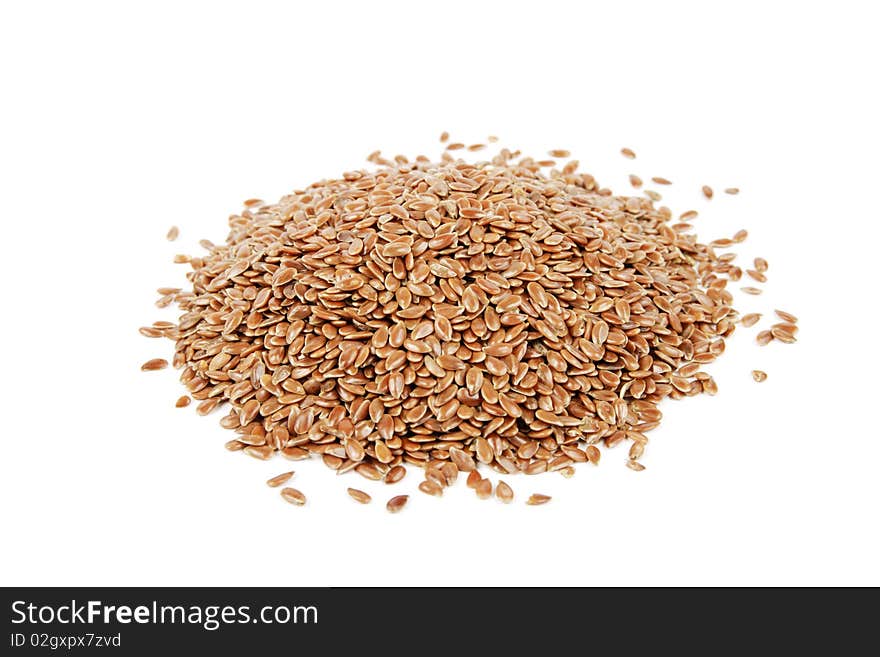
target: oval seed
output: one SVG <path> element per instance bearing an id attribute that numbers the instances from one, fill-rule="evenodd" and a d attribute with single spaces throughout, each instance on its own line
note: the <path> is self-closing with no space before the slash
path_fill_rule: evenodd
<path id="1" fill-rule="evenodd" d="M 370 495 L 365 492 L 358 489 L 352 488 L 347 488 L 347 491 L 350 497 L 361 504 L 368 504 L 372 499 Z"/>
<path id="2" fill-rule="evenodd" d="M 292 478 L 295 472 L 289 471 L 275 476 L 267 480 L 266 483 L 269 487 L 277 487 L 285 483 Z"/>
<path id="3" fill-rule="evenodd" d="M 306 498 L 304 494 L 297 489 L 286 487 L 281 490 L 280 494 L 283 499 L 289 503 L 298 506 L 303 506 L 306 502 Z"/>
<path id="4" fill-rule="evenodd" d="M 401 511 L 406 504 L 408 500 L 409 495 L 400 495 L 391 498 L 386 505 L 386 509 L 391 513 L 397 513 Z"/>
<path id="5" fill-rule="evenodd" d="M 536 493 L 531 495 L 530 496 L 525 504 L 530 505 L 542 505 L 548 503 L 552 499 L 551 496 L 543 494 Z"/>

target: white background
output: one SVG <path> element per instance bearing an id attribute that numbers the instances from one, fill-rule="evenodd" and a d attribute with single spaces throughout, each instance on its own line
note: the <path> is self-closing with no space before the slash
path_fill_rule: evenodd
<path id="1" fill-rule="evenodd" d="M 880 584 L 878 519 L 877 338 L 877 21 L 869 3 L 718 3 L 450 2 L 175 3 L 4 3 L 0 13 L 0 201 L 3 212 L 3 446 L 0 462 L 0 583 L 7 585 L 319 585 Z M 174 253 L 196 253 L 199 238 L 225 239 L 227 216 L 250 196 L 274 200 L 290 190 L 359 166 L 369 151 L 439 154 L 442 129 L 468 144 L 493 135 L 540 157 L 549 148 L 569 148 L 602 183 L 625 193 L 627 173 L 671 177 L 676 186 L 660 189 L 672 210 L 699 209 L 698 232 L 706 241 L 749 228 L 741 259 L 762 255 L 771 262 L 763 297 L 739 296 L 742 312 L 789 309 L 802 319 L 799 344 L 754 347 L 755 329 L 740 329 L 712 371 L 720 386 L 719 396 L 666 402 L 663 426 L 652 434 L 642 474 L 624 468 L 624 450 L 605 451 L 600 467 L 581 467 L 576 476 L 510 477 L 517 502 L 478 501 L 462 482 L 439 500 L 416 492 L 417 471 L 392 488 L 351 474 L 339 478 L 317 462 L 258 461 L 223 450 L 229 431 L 172 403 L 183 391 L 173 371 L 141 373 L 144 359 L 171 356 L 171 342 L 142 338 L 136 328 L 175 314 L 154 308 L 155 287 L 182 284 L 186 266 L 170 264 Z M 263 480 L 292 467 L 310 503 L 303 509 L 285 504 Z M 703 201 L 698 188 L 740 186 L 740 196 Z M 383 502 L 402 491 L 412 494 L 404 513 L 388 515 Z M 362 487 L 376 497 L 369 507 L 358 506 L 345 495 L 346 486 Z M 553 494 L 550 505 L 529 508 L 522 502 L 532 491 Z M 177 244 L 163 239 L 172 223 L 182 228 Z M 750 380 L 753 367 L 770 373 L 763 385 Z M 620 157 L 621 145 L 639 152 L 635 162 Z"/>

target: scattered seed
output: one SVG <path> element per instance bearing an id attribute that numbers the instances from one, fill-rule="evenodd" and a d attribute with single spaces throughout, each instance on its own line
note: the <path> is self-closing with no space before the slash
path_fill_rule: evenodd
<path id="1" fill-rule="evenodd" d="M 735 195 L 739 193 L 739 188 L 733 187 L 729 187 L 724 189 L 724 193 L 731 195 Z"/>
<path id="2" fill-rule="evenodd" d="M 466 481 L 466 486 L 469 488 L 475 489 L 476 487 L 482 479 L 481 476 L 477 470 L 472 470 L 468 475 Z"/>
<path id="3" fill-rule="evenodd" d="M 513 501 L 514 497 L 514 493 L 511 487 L 507 483 L 500 479 L 495 490 L 496 497 L 504 503 L 507 504 Z"/>
<path id="4" fill-rule="evenodd" d="M 163 369 L 168 366 L 168 361 L 164 359 L 159 358 L 155 358 L 147 361 L 141 366 L 141 371 L 154 371 Z"/>
<path id="5" fill-rule="evenodd" d="M 760 370 L 752 370 L 752 375 L 753 379 L 757 382 L 764 382 L 767 378 L 767 374 Z"/>
<path id="6" fill-rule="evenodd" d="M 672 183 L 671 181 L 665 178 L 661 177 L 652 177 L 651 180 L 657 184 L 662 185 L 671 185 Z"/>
<path id="7" fill-rule="evenodd" d="M 629 181 L 632 187 L 637 188 L 642 187 L 643 183 L 641 178 L 634 174 L 629 174 Z"/>
<path id="8" fill-rule="evenodd" d="M 181 408 L 189 406 L 191 402 L 191 398 L 186 395 L 182 395 L 184 396 L 179 397 L 175 403 L 175 408 Z"/>
<path id="9" fill-rule="evenodd" d="M 645 470 L 645 466 L 637 461 L 631 460 L 627 460 L 626 466 L 632 470 L 637 471 L 641 471 Z"/>
<path id="10" fill-rule="evenodd" d="M 478 498 L 483 499 L 489 499 L 492 495 L 493 487 L 492 482 L 488 479 L 482 479 L 475 485 L 474 489 Z"/>
<path id="11" fill-rule="evenodd" d="M 418 489 L 423 492 L 429 495 L 438 497 L 442 496 L 443 492 L 443 488 L 432 481 L 424 480 L 418 485 Z"/>
<path id="12" fill-rule="evenodd" d="M 286 487 L 281 489 L 280 494 L 283 499 L 293 505 L 302 506 L 306 504 L 306 498 L 304 494 L 295 488 Z"/>
<path id="13" fill-rule="evenodd" d="M 391 513 L 397 513 L 401 511 L 406 504 L 409 498 L 409 495 L 400 495 L 392 497 L 386 504 L 386 509 Z"/>
<path id="14" fill-rule="evenodd" d="M 765 330 L 758 333 L 756 337 L 756 341 L 760 346 L 764 346 L 768 344 L 772 341 L 774 337 L 770 330 Z"/>
<path id="15" fill-rule="evenodd" d="M 750 327 L 756 324 L 760 319 L 762 315 L 759 313 L 751 313 L 744 315 L 741 319 L 741 324 L 745 327 Z"/>
<path id="16" fill-rule="evenodd" d="M 789 323 L 794 324 L 798 323 L 798 318 L 794 315 L 785 311 L 777 309 L 773 312 L 780 318 Z"/>
<path id="17" fill-rule="evenodd" d="M 694 210 L 688 210 L 680 215 L 679 219 L 682 221 L 690 221 L 698 217 L 698 212 Z"/>
<path id="18" fill-rule="evenodd" d="M 754 269 L 759 272 L 764 273 L 767 271 L 769 266 L 767 261 L 763 258 L 757 257 L 754 260 Z"/>
<path id="19" fill-rule="evenodd" d="M 285 483 L 291 479 L 294 474 L 293 470 L 275 476 L 267 480 L 266 483 L 269 487 L 275 488 Z"/>
<path id="20" fill-rule="evenodd" d="M 439 140 L 441 143 L 445 143 L 448 141 L 449 137 L 449 133 L 445 131 L 441 133 Z"/>
<path id="21" fill-rule="evenodd" d="M 755 270 L 750 269 L 745 272 L 754 280 L 763 283 L 767 282 L 767 277 L 762 273 Z"/>
<path id="22" fill-rule="evenodd" d="M 352 488 L 347 488 L 347 491 L 350 497 L 356 501 L 361 504 L 366 504 L 370 503 L 372 499 L 370 495 L 363 491 L 358 489 Z"/>
<path id="23" fill-rule="evenodd" d="M 712 199 L 714 195 L 712 188 L 706 185 L 705 185 L 703 186 L 702 187 L 702 192 L 706 199 Z"/>
<path id="24" fill-rule="evenodd" d="M 551 496 L 543 494 L 535 493 L 536 494 L 531 494 L 526 503 L 528 505 L 541 505 L 545 504 L 553 498 Z"/>
<path id="25" fill-rule="evenodd" d="M 406 473 L 406 468 L 400 465 L 397 465 L 390 469 L 386 474 L 384 480 L 386 484 L 392 484 L 396 483 L 400 481 L 405 477 Z"/>
<path id="26" fill-rule="evenodd" d="M 179 230 L 177 226 L 172 226 L 168 231 L 165 238 L 169 241 L 173 241 L 177 239 L 179 235 Z"/>
<path id="27" fill-rule="evenodd" d="M 623 156 L 629 159 L 635 159 L 636 155 L 634 151 L 626 147 L 623 147 L 620 152 Z"/>
<path id="28" fill-rule="evenodd" d="M 763 293 L 761 289 L 749 286 L 740 288 L 744 293 L 752 295 L 759 295 Z"/>

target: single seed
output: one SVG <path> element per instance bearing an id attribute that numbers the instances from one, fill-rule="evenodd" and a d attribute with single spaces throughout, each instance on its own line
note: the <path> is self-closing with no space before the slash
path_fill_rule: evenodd
<path id="1" fill-rule="evenodd" d="M 724 189 L 724 193 L 731 195 L 735 195 L 739 193 L 739 188 L 733 187 L 729 187 Z"/>
<path id="2" fill-rule="evenodd" d="M 554 149 L 547 152 L 551 157 L 558 158 L 565 158 L 570 156 L 570 152 L 568 150 L 560 149 Z"/>
<path id="3" fill-rule="evenodd" d="M 652 177 L 651 180 L 657 184 L 664 185 L 671 185 L 672 183 L 671 181 L 665 178 L 661 177 Z"/>
<path id="4" fill-rule="evenodd" d="M 163 369 L 168 366 L 168 361 L 164 359 L 159 358 L 155 358 L 147 361 L 141 366 L 141 371 L 154 371 Z"/>
<path id="5" fill-rule="evenodd" d="M 629 148 L 625 147 L 620 151 L 623 156 L 629 159 L 635 159 L 636 155 L 634 151 Z"/>
<path id="6" fill-rule="evenodd" d="M 390 469 L 386 474 L 384 480 L 386 484 L 392 484 L 396 483 L 400 481 L 405 477 L 406 473 L 406 468 L 400 465 L 397 465 Z"/>
<path id="7" fill-rule="evenodd" d="M 765 330 L 758 333 L 756 337 L 756 341 L 760 346 L 764 346 L 768 344 L 772 341 L 774 337 L 770 330 Z"/>
<path id="8" fill-rule="evenodd" d="M 293 505 L 302 506 L 306 504 L 306 498 L 304 494 L 295 488 L 286 487 L 281 489 L 280 494 L 283 499 Z"/>
<path id="9" fill-rule="evenodd" d="M 782 310 L 777 309 L 773 312 L 779 317 L 785 321 L 795 325 L 798 321 L 798 318 L 792 314 Z"/>
<path id="10" fill-rule="evenodd" d="M 352 488 L 347 488 L 347 491 L 350 497 L 356 501 L 361 504 L 366 504 L 370 503 L 372 499 L 370 495 L 365 492 L 358 489 Z"/>
<path id="11" fill-rule="evenodd" d="M 466 482 L 466 486 L 469 488 L 475 489 L 477 485 L 482 479 L 482 478 L 478 471 L 474 469 L 475 470 L 470 471 L 467 477 Z"/>
<path id="12" fill-rule="evenodd" d="M 269 487 L 277 487 L 285 483 L 293 477 L 294 473 L 293 471 L 289 471 L 275 476 L 267 480 L 266 483 Z"/>
<path id="13" fill-rule="evenodd" d="M 514 493 L 511 487 L 507 483 L 500 479 L 495 490 L 496 497 L 504 503 L 507 504 L 512 502 L 514 498 Z"/>
<path id="14" fill-rule="evenodd" d="M 641 178 L 634 174 L 629 174 L 629 181 L 632 187 L 637 188 L 642 187 L 643 183 Z"/>
<path id="15" fill-rule="evenodd" d="M 755 270 L 750 269 L 745 272 L 754 280 L 763 283 L 767 282 L 767 277 L 762 273 Z"/>
<path id="16" fill-rule="evenodd" d="M 749 286 L 740 288 L 744 293 L 752 295 L 759 295 L 763 293 L 761 289 Z"/>
<path id="17" fill-rule="evenodd" d="M 633 460 L 627 460 L 626 466 L 632 470 L 637 471 L 643 471 L 645 468 L 645 466 L 637 461 Z"/>
<path id="18" fill-rule="evenodd" d="M 442 496 L 443 492 L 443 488 L 430 480 L 426 480 L 419 483 L 418 488 L 421 491 L 429 495 L 438 497 Z"/>
<path id="19" fill-rule="evenodd" d="M 756 324 L 760 319 L 762 315 L 759 313 L 750 313 L 745 315 L 741 319 L 741 324 L 745 327 L 750 327 Z"/>
<path id="20" fill-rule="evenodd" d="M 406 504 L 409 498 L 409 495 L 400 495 L 392 497 L 386 504 L 386 509 L 391 513 L 397 513 L 401 511 Z"/>
<path id="21" fill-rule="evenodd" d="M 764 273 L 767 271 L 769 266 L 767 262 L 764 258 L 756 257 L 754 260 L 754 269 L 759 272 Z"/>
<path id="22" fill-rule="evenodd" d="M 712 188 L 706 185 L 705 185 L 703 186 L 702 187 L 702 192 L 706 199 L 712 199 L 714 195 Z"/>
<path id="23" fill-rule="evenodd" d="M 489 499 L 492 495 L 493 486 L 489 479 L 481 479 L 474 487 L 476 494 L 479 499 Z"/>
<path id="24" fill-rule="evenodd" d="M 531 494 L 526 503 L 528 505 L 541 505 L 545 504 L 551 500 L 551 496 L 543 494 L 535 493 L 536 494 Z"/>
<path id="25" fill-rule="evenodd" d="M 753 379 L 757 382 L 764 382 L 767 378 L 767 374 L 760 370 L 752 370 L 752 375 Z"/>
<path id="26" fill-rule="evenodd" d="M 177 226 L 171 226 L 166 235 L 166 239 L 169 241 L 175 241 L 179 235 L 179 230 Z"/>
<path id="27" fill-rule="evenodd" d="M 186 395 L 182 395 L 184 396 L 179 397 L 175 403 L 175 408 L 181 408 L 189 406 L 191 402 L 191 398 Z"/>

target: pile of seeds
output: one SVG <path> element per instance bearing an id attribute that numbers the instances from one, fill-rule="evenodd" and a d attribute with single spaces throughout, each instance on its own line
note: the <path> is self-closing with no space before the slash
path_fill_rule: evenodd
<path id="1" fill-rule="evenodd" d="M 560 167 L 503 149 L 493 158 L 471 164 L 446 153 L 440 160 L 370 157 L 376 169 L 351 171 L 288 195 L 273 205 L 254 200 L 230 219 L 226 244 L 201 243 L 209 252 L 203 257 L 176 256 L 175 261 L 190 263 L 190 290 L 164 288 L 160 306 L 176 302 L 184 312 L 176 325 L 160 321 L 140 332 L 177 341 L 173 364 L 202 415 L 223 404 L 222 426 L 238 434 L 226 446 L 264 460 L 277 453 L 294 460 L 316 455 L 337 472 L 354 471 L 369 479 L 403 478 L 405 462 L 426 468 L 422 491 L 436 496 L 463 471 L 480 497 L 492 496 L 492 483 L 477 474 L 477 463 L 503 474 L 561 471 L 569 477 L 576 462 L 599 462 L 601 446 L 629 443 L 628 467 L 639 471 L 649 432 L 660 423 L 659 401 L 717 391 L 716 383 L 699 368 L 720 356 L 738 318 L 726 285 L 738 269 L 714 250 L 745 240 L 745 232 L 706 245 L 671 221 L 671 212 L 648 198 L 614 195 L 572 161 Z M 282 488 L 282 497 L 296 505 L 306 501 L 297 489 Z M 511 487 L 501 481 L 496 496 L 508 503 L 513 497 Z M 370 495 L 350 488 L 351 497 L 366 504 Z M 389 511 L 402 509 L 406 496 L 389 501 Z M 793 331 L 776 328 L 770 338 L 793 337 Z M 550 498 L 537 493 L 527 503 L 542 504 Z M 165 366 L 157 358 L 144 365 L 146 370 Z M 287 473 L 269 481 L 275 487 L 290 478 Z"/>

